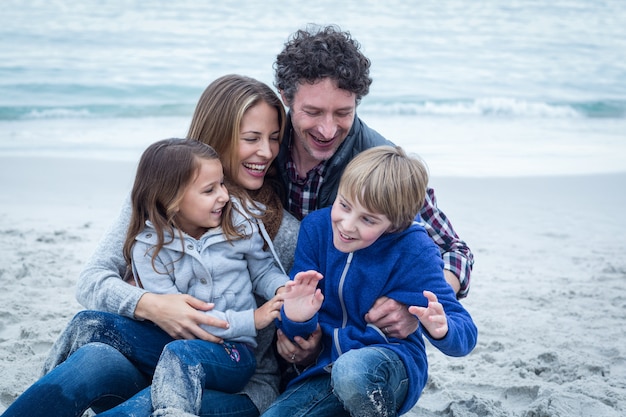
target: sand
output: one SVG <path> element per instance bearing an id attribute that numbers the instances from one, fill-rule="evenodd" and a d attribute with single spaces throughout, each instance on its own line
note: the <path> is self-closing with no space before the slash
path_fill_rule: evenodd
<path id="1" fill-rule="evenodd" d="M 479 327 L 478 346 L 465 358 L 448 358 L 429 345 L 430 382 L 410 416 L 626 416 L 626 218 L 622 215 L 626 201 L 626 173 L 590 176 L 519 178 L 432 178 L 440 205 L 474 252 L 476 259 L 470 295 L 463 302 Z M 37 378 L 47 350 L 72 316 L 82 308 L 74 298 L 75 283 L 82 265 L 117 212 L 132 183 L 133 163 L 23 157 L 0 159 L 0 413 Z"/>

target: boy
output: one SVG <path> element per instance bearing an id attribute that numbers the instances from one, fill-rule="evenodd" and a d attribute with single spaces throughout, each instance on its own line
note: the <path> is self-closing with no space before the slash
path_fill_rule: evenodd
<path id="1" fill-rule="evenodd" d="M 341 178 L 337 196 L 332 207 L 311 212 L 302 222 L 291 280 L 287 285 L 279 326 L 288 337 L 307 337 L 320 324 L 322 331 L 322 349 L 316 361 L 290 382 L 287 389 L 263 416 L 284 415 L 395 415 L 407 412 L 415 405 L 427 381 L 427 358 L 423 336 L 446 355 L 465 356 L 475 347 L 477 331 L 470 315 L 457 300 L 453 290 L 444 280 L 443 263 L 439 250 L 421 224 L 413 222 L 424 201 L 428 178 L 426 169 L 420 160 L 409 158 L 400 147 L 380 146 L 362 152 L 351 161 Z M 385 330 L 368 323 L 364 317 L 374 302 L 383 295 L 407 305 L 420 322 L 419 330 L 405 339 L 391 338 Z M 309 272 L 294 277 L 300 270 Z"/>

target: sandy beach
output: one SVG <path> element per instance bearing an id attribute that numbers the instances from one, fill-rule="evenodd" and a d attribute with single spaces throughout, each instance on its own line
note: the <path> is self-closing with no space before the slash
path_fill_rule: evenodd
<path id="1" fill-rule="evenodd" d="M 468 242 L 476 257 L 470 296 L 463 301 L 479 328 L 479 340 L 476 349 L 465 358 L 449 358 L 429 346 L 430 381 L 411 416 L 517 416 L 524 417 L 563 416 L 626 416 L 626 218 L 622 213 L 626 204 L 626 173 L 588 176 L 517 178 L 433 178 L 431 182 L 437 193 L 439 205 L 450 218 L 462 238 Z M 71 159 L 0 157 L 0 392 L 0 413 L 37 378 L 49 347 L 73 315 L 82 308 L 74 298 L 75 283 L 81 267 L 114 217 L 131 186 L 134 169 L 133 163 Z"/>

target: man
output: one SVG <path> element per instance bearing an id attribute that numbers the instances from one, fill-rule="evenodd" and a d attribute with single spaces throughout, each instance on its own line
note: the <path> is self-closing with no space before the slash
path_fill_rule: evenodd
<path id="1" fill-rule="evenodd" d="M 391 143 L 364 123 L 356 114 L 356 109 L 362 98 L 368 94 L 372 80 L 369 75 L 370 60 L 361 53 L 359 43 L 347 32 L 343 32 L 333 25 L 321 28 L 312 27 L 295 32 L 278 56 L 274 65 L 276 85 L 289 112 L 285 136 L 276 162 L 285 190 L 284 206 L 295 216 L 301 219 L 313 210 L 332 205 L 336 195 L 339 179 L 348 162 L 357 154 L 365 149 Z M 434 191 L 429 188 L 420 216 L 430 236 L 439 247 L 444 261 L 444 276 L 460 299 L 468 294 L 473 255 L 465 243 L 459 239 L 447 217 L 437 208 Z M 418 323 L 414 316 L 410 315 L 405 306 L 387 298 L 380 298 L 367 315 L 367 319 L 392 337 L 405 338 L 417 329 Z M 296 338 L 296 346 L 279 332 L 277 348 L 282 357 L 289 362 L 300 367 L 310 364 L 317 355 L 320 333 L 315 333 L 307 340 Z"/>

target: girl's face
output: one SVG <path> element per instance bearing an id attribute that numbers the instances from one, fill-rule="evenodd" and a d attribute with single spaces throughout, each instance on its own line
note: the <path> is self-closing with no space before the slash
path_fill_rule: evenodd
<path id="1" fill-rule="evenodd" d="M 277 110 L 265 102 L 261 102 L 246 110 L 241 122 L 234 180 L 245 189 L 256 190 L 262 187 L 267 170 L 279 152 L 279 139 L 280 128 Z"/>
<path id="2" fill-rule="evenodd" d="M 185 189 L 176 216 L 177 223 L 184 232 L 197 239 L 203 235 L 208 229 L 221 225 L 222 210 L 229 200 L 229 195 L 224 183 L 223 167 L 218 159 L 202 159 L 196 176 L 193 180 Z"/>
<path id="3" fill-rule="evenodd" d="M 344 253 L 348 253 L 368 247 L 372 244 L 381 236 L 391 228 L 391 222 L 386 215 L 374 213 L 370 212 L 357 201 L 351 201 L 346 197 L 339 193 L 331 209 L 331 219 L 333 235 L 333 243 L 336 249 Z"/>

